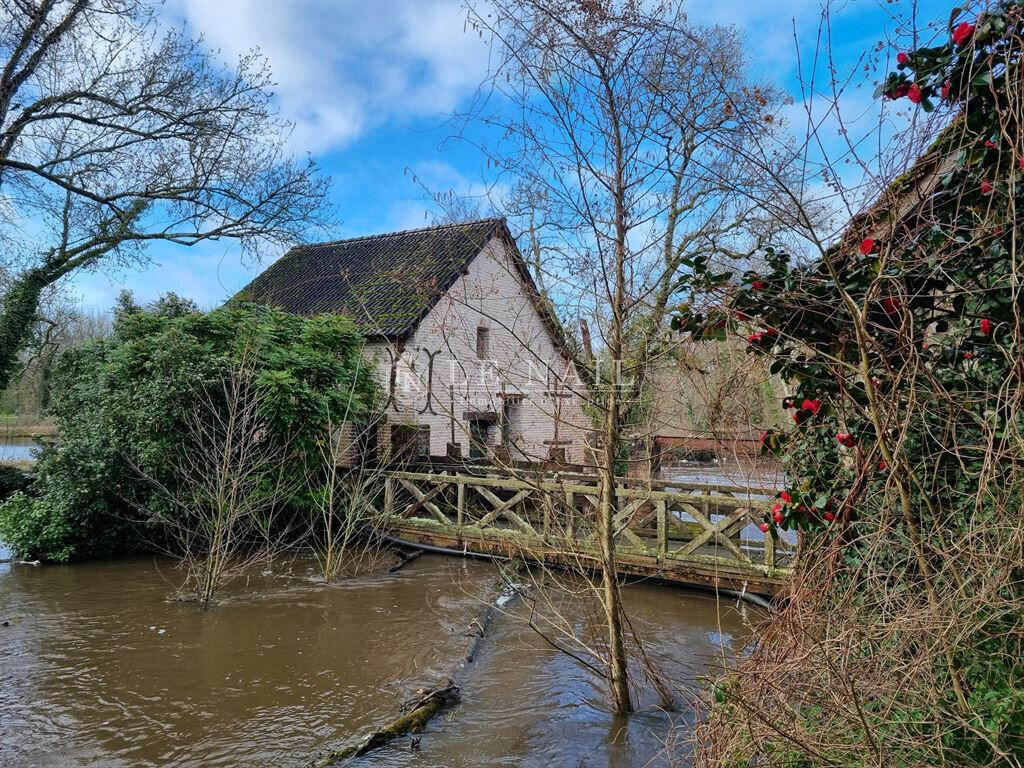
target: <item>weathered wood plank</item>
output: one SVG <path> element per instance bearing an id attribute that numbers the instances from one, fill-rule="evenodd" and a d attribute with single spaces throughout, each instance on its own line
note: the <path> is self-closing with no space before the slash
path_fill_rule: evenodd
<path id="1" fill-rule="evenodd" d="M 663 562 L 667 554 L 668 532 L 667 509 L 667 501 L 661 500 L 656 503 L 656 509 L 657 519 L 656 523 L 657 537 L 657 556 L 659 562 Z"/>
<path id="2" fill-rule="evenodd" d="M 481 527 L 485 527 L 504 514 L 509 520 L 512 507 L 533 493 L 532 489 L 520 491 L 507 501 L 503 501 L 492 492 L 486 488 L 481 487 L 474 489 L 492 505 L 492 509 L 479 520 L 478 525 Z"/>
<path id="3" fill-rule="evenodd" d="M 451 520 L 442 512 L 438 506 L 429 500 L 442 491 L 444 486 L 440 486 L 427 493 L 420 490 L 415 484 L 408 480 L 400 479 L 399 481 L 413 496 L 419 506 L 428 510 L 439 522 L 451 524 Z M 409 515 L 415 512 L 415 504 Z"/>
<path id="4" fill-rule="evenodd" d="M 742 561 L 747 562 L 751 559 L 729 539 L 724 534 L 724 529 L 745 518 L 747 514 L 747 510 L 740 508 L 716 524 L 712 524 L 708 521 L 708 526 L 705 531 L 677 550 L 674 555 L 678 557 L 684 557 L 691 554 L 714 539 L 731 546 L 731 550 L 740 557 Z M 704 523 L 706 519 L 700 515 L 698 522 Z"/>
<path id="5" fill-rule="evenodd" d="M 464 524 L 466 504 L 466 486 L 463 484 L 457 484 L 457 503 L 456 507 L 457 515 L 457 525 L 461 528 Z"/>
<path id="6" fill-rule="evenodd" d="M 385 514 L 390 517 L 394 516 L 395 512 L 395 495 L 394 491 L 395 481 L 393 477 L 386 477 L 385 480 L 384 507 Z"/>

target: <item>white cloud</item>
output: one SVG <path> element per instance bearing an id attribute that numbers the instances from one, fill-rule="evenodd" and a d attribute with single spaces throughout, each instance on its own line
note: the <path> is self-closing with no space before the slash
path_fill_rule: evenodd
<path id="1" fill-rule="evenodd" d="M 168 12 L 185 19 L 193 33 L 200 35 L 229 62 L 257 47 L 269 61 L 277 84 L 276 95 L 284 115 L 297 124 L 291 145 L 298 151 L 324 152 L 336 149 L 388 119 L 400 121 L 440 115 L 453 109 L 464 95 L 477 86 L 485 73 L 487 50 L 478 36 L 465 28 L 465 14 L 456 0 L 385 1 L 376 3 L 311 1 L 285 3 L 256 0 L 173 0 Z"/>

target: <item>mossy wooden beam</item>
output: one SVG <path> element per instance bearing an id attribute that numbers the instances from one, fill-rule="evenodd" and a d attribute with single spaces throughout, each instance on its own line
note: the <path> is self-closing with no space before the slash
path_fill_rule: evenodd
<path id="1" fill-rule="evenodd" d="M 432 691 L 418 701 L 408 713 L 393 720 L 382 727 L 368 734 L 355 743 L 328 753 L 316 763 L 317 768 L 325 768 L 336 765 L 342 761 L 364 755 L 390 741 L 410 733 L 418 733 L 423 731 L 430 720 L 449 702 L 458 699 L 458 687 L 449 680 L 445 686 Z"/>

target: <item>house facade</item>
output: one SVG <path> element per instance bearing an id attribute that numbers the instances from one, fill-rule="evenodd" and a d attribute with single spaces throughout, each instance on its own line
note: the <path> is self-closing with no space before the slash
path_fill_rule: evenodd
<path id="1" fill-rule="evenodd" d="M 487 219 L 478 221 L 295 247 L 242 291 L 243 295 L 298 313 L 340 313 L 354 320 L 367 340 L 365 359 L 376 367 L 385 398 L 377 450 L 395 453 L 399 439 L 417 455 L 506 458 L 518 461 L 561 461 L 584 464 L 592 425 L 583 408 L 585 388 L 553 314 L 537 290 L 503 219 Z"/>

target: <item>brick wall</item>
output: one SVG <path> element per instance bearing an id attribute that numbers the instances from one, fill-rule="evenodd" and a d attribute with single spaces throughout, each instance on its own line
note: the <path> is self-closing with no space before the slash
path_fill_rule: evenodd
<path id="1" fill-rule="evenodd" d="M 501 444 L 504 416 L 510 415 L 508 454 L 511 459 L 534 461 L 547 459 L 555 438 L 556 417 L 558 422 L 558 446 L 564 448 L 568 462 L 584 461 L 583 444 L 592 424 L 582 411 L 579 393 L 582 387 L 573 368 L 557 349 L 528 296 L 500 238 L 493 238 L 449 291 L 427 315 L 401 350 L 381 343 L 369 346 L 368 354 L 378 368 L 381 385 L 388 389 L 393 358 L 396 362 L 394 402 L 386 407 L 389 422 L 430 426 L 430 455 L 444 456 L 451 437 L 453 415 L 455 424 L 455 441 L 461 443 L 463 456 L 469 456 L 469 419 L 474 418 L 489 425 L 487 438 L 492 451 Z M 478 359 L 478 331 L 486 328 L 487 359 Z M 516 402 L 506 409 L 505 399 Z"/>

